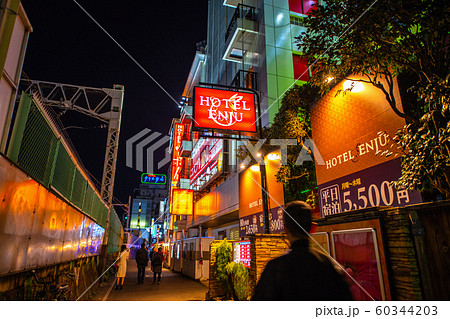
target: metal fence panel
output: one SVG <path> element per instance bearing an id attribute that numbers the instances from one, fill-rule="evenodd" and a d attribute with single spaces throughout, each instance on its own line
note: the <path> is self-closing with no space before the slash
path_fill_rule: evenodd
<path id="1" fill-rule="evenodd" d="M 62 261 L 67 261 L 72 260 L 77 258 L 81 234 L 80 235 L 80 230 L 83 218 L 83 215 L 71 207 L 70 207 L 67 214 L 65 222 L 65 228 L 63 245 L 62 254 Z"/>
<path id="2" fill-rule="evenodd" d="M 44 187 L 40 186 L 36 200 L 33 223 L 27 255 L 27 268 L 31 268 L 39 266 L 55 264 L 61 262 L 64 233 L 64 226 L 65 218 L 67 213 L 68 205 L 49 192 Z"/>
<path id="3" fill-rule="evenodd" d="M 21 167 L 38 181 L 47 186 L 49 185 L 49 178 L 51 173 L 52 163 L 57 143 L 57 139 L 46 121 L 44 117 L 36 107 L 37 106 L 32 105 L 27 119 L 18 157 L 18 164 Z"/>
<path id="4" fill-rule="evenodd" d="M 67 199 L 70 200 L 71 196 L 73 182 L 75 170 L 75 166 L 71 158 L 67 152 L 64 147 L 60 147 L 57 155 L 54 170 L 53 178 L 50 184 Z"/>
<path id="5" fill-rule="evenodd" d="M 84 177 L 80 172 L 79 170 L 75 170 L 75 175 L 73 180 L 73 184 L 71 198 L 71 202 L 79 208 L 82 209 L 86 190 L 88 184 Z"/>
<path id="6" fill-rule="evenodd" d="M 34 202 L 36 198 L 38 190 L 38 184 L 23 173 L 17 169 L 13 169 L 10 163 L 5 159 L 0 156 L 0 195 L 3 200 L 0 203 L 0 242 L 3 243 L 0 247 L 0 274 L 22 270 L 26 268 L 26 263 L 30 232 L 33 221 Z"/>

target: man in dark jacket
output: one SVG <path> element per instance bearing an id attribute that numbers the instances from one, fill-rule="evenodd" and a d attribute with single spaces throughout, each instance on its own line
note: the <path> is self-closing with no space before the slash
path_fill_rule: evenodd
<path id="1" fill-rule="evenodd" d="M 157 252 L 154 252 L 152 255 L 151 263 L 153 274 L 154 272 L 153 279 L 153 285 L 156 281 L 158 275 L 158 279 L 157 284 L 160 284 L 161 280 L 162 265 L 164 260 L 164 258 L 161 247 L 159 247 Z"/>
<path id="2" fill-rule="evenodd" d="M 145 242 L 143 242 L 140 249 L 136 252 L 136 261 L 138 269 L 138 284 L 143 284 L 145 276 L 145 269 L 148 265 L 149 260 L 147 248 L 146 250 L 145 246 L 146 246 Z"/>
<path id="3" fill-rule="evenodd" d="M 252 300 L 353 300 L 348 286 L 345 280 L 344 273 L 340 272 L 333 260 L 323 253 L 309 247 L 308 234 L 311 228 L 312 220 L 311 214 L 312 210 L 308 204 L 300 201 L 296 201 L 287 204 L 284 213 L 284 225 L 286 234 L 291 246 L 291 252 L 287 254 L 270 261 L 266 266 L 254 291 Z"/>

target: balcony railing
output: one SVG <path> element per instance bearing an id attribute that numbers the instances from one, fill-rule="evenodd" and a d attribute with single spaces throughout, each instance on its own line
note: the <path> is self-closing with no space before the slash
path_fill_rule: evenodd
<path id="1" fill-rule="evenodd" d="M 257 90 L 257 73 L 251 71 L 239 70 L 235 77 L 231 82 L 231 86 L 238 87 L 250 88 L 251 89 Z"/>
<path id="2" fill-rule="evenodd" d="M 225 41 L 227 41 L 229 37 L 233 30 L 236 26 L 238 19 L 243 19 L 257 22 L 257 17 L 256 10 L 254 7 L 241 4 L 238 4 L 238 5 L 232 18 L 225 34 Z"/>

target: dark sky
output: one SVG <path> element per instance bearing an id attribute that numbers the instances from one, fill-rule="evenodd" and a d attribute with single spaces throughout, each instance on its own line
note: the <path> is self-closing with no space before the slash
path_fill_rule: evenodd
<path id="1" fill-rule="evenodd" d="M 125 141 L 146 128 L 165 134 L 168 132 L 172 118 L 179 116 L 179 110 L 176 104 L 71 0 L 49 0 L 45 1 L 23 0 L 22 3 L 34 29 L 30 37 L 23 70 L 30 79 L 101 88 L 112 88 L 114 83 L 125 85 L 125 93 L 115 185 L 115 197 L 125 204 L 133 189 L 139 185 L 141 172 L 125 166 Z M 186 79 L 195 54 L 196 43 L 206 39 L 207 0 L 173 1 L 139 0 L 126 1 L 104 0 L 77 0 L 102 26 L 124 48 L 167 90 L 175 100 L 180 101 Z M 106 140 L 106 129 L 92 128 L 102 123 L 77 115 L 73 112 L 67 112 L 61 118 L 64 124 L 88 127 L 89 129 L 71 129 L 67 130 L 86 168 L 101 182 Z M 155 159 L 155 164 L 165 155 L 161 152 Z M 158 173 L 166 173 L 167 165 L 161 169 Z"/>

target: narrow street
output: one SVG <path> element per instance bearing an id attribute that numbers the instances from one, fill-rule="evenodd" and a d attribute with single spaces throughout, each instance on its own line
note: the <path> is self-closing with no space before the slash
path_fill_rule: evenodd
<path id="1" fill-rule="evenodd" d="M 204 301 L 206 293 L 208 289 L 205 285 L 182 274 L 171 271 L 167 269 L 163 269 L 162 276 L 160 284 L 153 284 L 153 274 L 150 267 L 146 267 L 146 276 L 143 284 L 137 285 L 137 269 L 135 260 L 129 260 L 127 268 L 127 273 L 122 290 L 115 290 L 114 286 L 106 299 L 108 301 Z"/>

